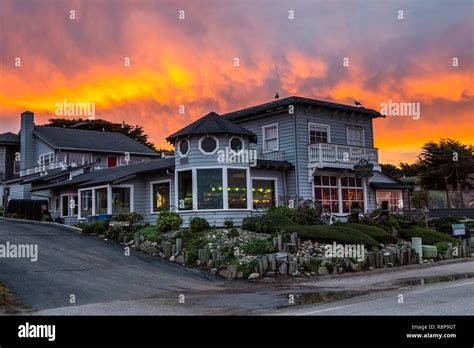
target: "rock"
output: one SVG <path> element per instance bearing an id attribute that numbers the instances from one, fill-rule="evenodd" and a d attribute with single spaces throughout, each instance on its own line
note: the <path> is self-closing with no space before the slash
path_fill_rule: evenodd
<path id="1" fill-rule="evenodd" d="M 237 272 L 237 277 L 238 279 L 242 279 L 244 275 L 245 274 L 241 271 Z"/>
<path id="2" fill-rule="evenodd" d="M 206 266 L 208 270 L 212 270 L 210 269 L 214 268 L 214 261 L 212 260 L 210 260 L 208 261 Z"/>
<path id="3" fill-rule="evenodd" d="M 310 275 L 311 277 L 311 273 L 309 272 L 304 272 L 304 275 L 309 277 Z"/>
<path id="4" fill-rule="evenodd" d="M 222 269 L 218 271 L 218 273 L 221 277 L 222 276 L 228 280 L 231 280 L 235 278 L 235 273 L 234 273 L 227 269 Z"/>
<path id="5" fill-rule="evenodd" d="M 393 263 L 389 262 L 388 264 L 387 262 L 387 267 L 393 267 Z"/>
<path id="6" fill-rule="evenodd" d="M 216 268 L 212 268 L 210 272 L 211 274 L 215 275 L 217 273 L 217 269 Z"/>
<path id="7" fill-rule="evenodd" d="M 103 234 L 101 234 L 99 235 L 98 236 L 99 239 L 104 239 L 105 237 L 105 235 Z"/>
<path id="8" fill-rule="evenodd" d="M 374 269 L 374 267 L 370 267 L 367 269 L 372 270 Z"/>
<path id="9" fill-rule="evenodd" d="M 158 256 L 161 258 L 166 258 L 166 257 L 164 253 L 160 252 L 159 254 L 158 252 Z"/>
<path id="10" fill-rule="evenodd" d="M 318 273 L 311 271 L 313 272 L 310 272 L 311 277 L 312 276 L 316 276 L 317 274 Z"/>
<path id="11" fill-rule="evenodd" d="M 173 254 L 169 259 L 169 261 L 174 262 L 175 262 L 175 257 Z"/>
<path id="12" fill-rule="evenodd" d="M 145 252 L 148 254 L 156 254 L 158 252 L 157 248 L 156 248 L 152 246 L 148 247 L 150 248 L 145 249 Z"/>
<path id="13" fill-rule="evenodd" d="M 429 262 L 434 262 L 434 259 L 429 259 Z"/>
<path id="14" fill-rule="evenodd" d="M 329 272 L 326 266 L 320 266 L 318 270 L 318 274 L 321 275 L 328 275 L 329 273 Z"/>
<path id="15" fill-rule="evenodd" d="M 274 277 L 276 276 L 276 272 L 274 271 L 270 271 L 265 273 L 265 277 Z"/>
<path id="16" fill-rule="evenodd" d="M 176 262 L 183 265 L 185 264 L 185 260 L 183 255 L 179 255 L 175 257 L 175 262 Z"/>
<path id="17" fill-rule="evenodd" d="M 218 271 L 225 269 L 227 269 L 226 265 L 221 265 L 218 267 Z"/>
<path id="18" fill-rule="evenodd" d="M 292 273 L 292 276 L 299 277 L 297 276 L 301 276 L 301 273 L 298 271 L 296 271 Z"/>
<path id="19" fill-rule="evenodd" d="M 153 242 L 152 241 L 151 246 L 156 247 L 158 246 L 158 243 L 157 242 Z"/>
<path id="20" fill-rule="evenodd" d="M 423 263 L 428 263 L 429 261 L 427 259 L 423 259 Z"/>
<path id="21" fill-rule="evenodd" d="M 248 278 L 248 280 L 258 279 L 260 276 L 260 274 L 258 273 L 251 273 Z"/>

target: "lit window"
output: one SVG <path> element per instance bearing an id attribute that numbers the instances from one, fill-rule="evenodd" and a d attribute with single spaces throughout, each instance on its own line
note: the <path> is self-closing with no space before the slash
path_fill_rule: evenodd
<path id="1" fill-rule="evenodd" d="M 239 169 L 228 169 L 228 209 L 247 209 L 247 171 Z"/>
<path id="2" fill-rule="evenodd" d="M 256 179 L 252 180 L 253 204 L 253 209 L 265 209 L 276 205 L 275 186 L 275 180 Z"/>
<path id="3" fill-rule="evenodd" d="M 337 178 L 334 176 L 325 176 L 318 175 L 314 177 L 315 193 L 315 197 L 316 201 L 320 203 L 326 211 L 338 213 L 339 211 L 338 189 L 337 182 Z"/>
<path id="4" fill-rule="evenodd" d="M 197 183 L 198 205 L 198 209 L 223 209 L 223 191 L 222 168 L 216 169 L 197 169 Z"/>
<path id="5" fill-rule="evenodd" d="M 156 183 L 152 184 L 152 212 L 156 212 L 167 211 L 170 209 L 170 182 L 164 182 L 162 183 Z"/>
<path id="6" fill-rule="evenodd" d="M 364 210 L 364 198 L 363 183 L 361 178 L 346 177 L 341 179 L 342 203 L 342 208 L 343 212 L 349 212 L 354 209 Z"/>

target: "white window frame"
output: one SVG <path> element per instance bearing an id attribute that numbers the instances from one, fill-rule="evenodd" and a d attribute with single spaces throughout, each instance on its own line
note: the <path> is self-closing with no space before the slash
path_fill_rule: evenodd
<path id="1" fill-rule="evenodd" d="M 83 219 L 81 212 L 82 208 L 81 201 L 81 192 L 86 191 L 92 191 L 92 211 L 91 215 L 96 215 L 96 190 L 100 189 L 107 188 L 107 214 L 112 216 L 112 188 L 130 188 L 130 212 L 134 212 L 134 185 L 130 184 L 110 185 L 103 185 L 81 189 L 78 190 L 78 219 Z"/>
<path id="2" fill-rule="evenodd" d="M 365 128 L 361 126 L 353 125 L 346 125 L 346 141 L 347 145 L 352 146 L 356 146 L 365 147 Z M 354 128 L 357 129 L 362 130 L 362 145 L 358 145 L 350 144 L 349 141 L 349 130 L 350 128 Z"/>
<path id="3" fill-rule="evenodd" d="M 153 187 L 155 184 L 159 184 L 168 183 L 169 185 L 170 194 L 169 201 L 170 199 L 170 204 L 169 211 L 171 211 L 172 204 L 171 203 L 171 194 L 172 196 L 171 190 L 171 186 L 172 180 L 170 179 L 168 179 L 166 180 L 151 181 L 150 184 L 149 188 L 150 196 L 150 214 L 159 214 L 163 211 L 154 211 L 153 208 L 154 202 L 153 191 Z"/>
<path id="4" fill-rule="evenodd" d="M 252 210 L 257 211 L 263 211 L 266 209 L 254 209 L 253 206 L 253 180 L 263 180 L 274 181 L 275 191 L 275 206 L 278 206 L 279 204 L 278 193 L 278 178 L 276 177 L 252 177 L 251 180 L 251 185 L 250 189 L 251 193 L 251 204 Z"/>
<path id="5" fill-rule="evenodd" d="M 191 145 L 189 139 L 183 139 L 179 140 L 176 147 L 177 151 L 180 156 L 180 157 L 184 157 L 188 156 L 188 155 L 190 151 Z M 188 143 L 188 150 L 185 155 L 181 152 L 180 147 L 181 142 L 182 142 L 185 141 Z"/>
<path id="6" fill-rule="evenodd" d="M 263 149 L 268 150 L 274 150 L 278 151 L 279 149 L 279 125 L 278 123 L 275 123 L 263 126 L 262 127 L 262 145 Z M 276 139 L 274 138 L 267 139 L 265 136 L 265 130 L 268 128 L 274 128 L 272 127 L 276 127 L 276 132 L 277 148 L 275 149 L 267 149 L 266 145 L 266 141 Z"/>
<path id="7" fill-rule="evenodd" d="M 310 138 L 311 140 L 310 131 L 311 127 L 322 127 L 327 128 L 327 132 L 328 136 L 327 135 L 328 140 L 328 143 L 331 143 L 331 132 L 330 125 L 316 123 L 310 122 L 308 124 L 308 144 L 310 144 Z"/>
<path id="8" fill-rule="evenodd" d="M 213 155 L 218 151 L 219 147 L 219 140 L 216 136 L 212 135 L 205 135 L 199 139 L 199 143 L 198 146 L 201 153 L 205 155 Z M 210 138 L 208 137 L 214 138 L 216 142 L 216 148 L 211 152 L 206 152 L 202 147 L 202 141 L 206 138 Z"/>
<path id="9" fill-rule="evenodd" d="M 49 157 L 49 161 L 48 165 L 52 163 L 54 163 L 54 152 L 47 152 L 49 153 L 40 154 L 39 157 L 39 165 L 45 165 L 44 163 L 44 159 L 47 157 Z"/>
<path id="10" fill-rule="evenodd" d="M 253 205 L 251 200 L 252 196 L 251 191 L 252 187 L 251 184 L 250 169 L 249 167 L 235 166 L 205 166 L 201 167 L 197 167 L 175 170 L 175 188 L 174 192 L 175 198 L 175 212 L 190 213 L 211 212 L 218 211 L 247 211 L 252 210 Z M 197 176 L 197 170 L 202 169 L 222 169 L 223 198 L 223 208 L 219 209 L 197 209 L 198 205 Z M 227 169 L 237 169 L 246 170 L 247 186 L 247 209 L 234 209 L 236 208 L 229 209 L 228 204 L 228 190 L 227 192 L 228 184 Z M 178 187 L 178 172 L 191 171 L 192 173 L 192 188 L 193 200 L 192 209 L 184 210 L 179 210 Z"/>
<path id="11" fill-rule="evenodd" d="M 60 213 L 61 207 L 61 200 L 60 196 L 57 196 L 53 197 L 54 206 L 54 210 L 52 210 L 56 213 Z M 58 202 L 55 200 L 59 200 Z"/>
<path id="12" fill-rule="evenodd" d="M 233 152 L 234 153 L 239 153 L 241 151 L 245 150 L 245 143 L 242 137 L 238 136 L 231 136 L 229 140 L 229 150 Z M 241 141 L 242 149 L 238 151 L 233 150 L 231 147 L 231 143 L 233 139 L 239 139 Z"/>

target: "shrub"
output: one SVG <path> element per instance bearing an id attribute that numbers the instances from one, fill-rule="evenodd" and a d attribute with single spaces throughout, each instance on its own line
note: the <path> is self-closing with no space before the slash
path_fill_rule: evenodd
<path id="1" fill-rule="evenodd" d="M 258 224 L 260 219 L 260 216 L 251 216 L 243 219 L 242 224 L 242 229 L 255 232 L 257 229 Z"/>
<path id="2" fill-rule="evenodd" d="M 243 268 L 243 272 L 245 277 L 248 277 L 250 274 L 255 272 L 255 269 L 258 265 L 258 260 L 256 259 L 254 259 L 244 264 Z"/>
<path id="3" fill-rule="evenodd" d="M 211 227 L 210 226 L 208 222 L 205 218 L 199 217 L 193 217 L 190 221 L 190 228 L 192 232 L 199 232 L 207 230 Z"/>
<path id="4" fill-rule="evenodd" d="M 133 212 L 127 213 L 121 212 L 123 213 L 118 213 L 113 215 L 112 218 L 113 221 L 126 221 L 130 222 L 130 225 L 137 223 L 143 220 L 143 215 L 139 213 Z"/>
<path id="5" fill-rule="evenodd" d="M 229 229 L 233 228 L 234 226 L 234 222 L 232 218 L 226 218 L 224 221 L 224 226 Z"/>
<path id="6" fill-rule="evenodd" d="M 163 212 L 161 212 L 158 218 L 157 223 L 157 227 L 160 232 L 167 232 L 173 230 L 178 230 L 182 223 L 182 219 L 181 217 L 178 213 L 167 211 Z"/>
<path id="7" fill-rule="evenodd" d="M 429 223 L 435 228 L 436 231 L 451 234 L 452 232 L 452 224 L 459 224 L 461 219 L 462 218 L 456 217 L 441 217 Z"/>
<path id="8" fill-rule="evenodd" d="M 437 249 L 439 254 L 443 255 L 448 249 L 448 243 L 446 242 L 439 242 L 434 245 Z"/>
<path id="9" fill-rule="evenodd" d="M 235 238 L 239 236 L 239 232 L 236 228 L 232 228 L 228 233 L 228 237 L 233 238 Z"/>
<path id="10" fill-rule="evenodd" d="M 405 229 L 401 230 L 399 234 L 403 238 L 410 241 L 413 237 L 417 237 L 421 238 L 424 245 L 434 245 L 439 242 L 448 242 L 457 243 L 456 239 L 443 233 L 431 230 L 431 229 L 416 227 L 411 227 L 413 228 Z"/>
<path id="11" fill-rule="evenodd" d="M 344 244 L 362 244 L 369 248 L 372 247 L 378 247 L 379 243 L 368 235 L 352 228 L 340 225 L 327 225 L 305 226 L 297 226 L 289 226 L 287 232 L 297 232 L 301 240 L 310 240 L 325 243 L 332 243 L 334 242 Z"/>
<path id="12" fill-rule="evenodd" d="M 81 228 L 83 233 L 88 234 L 104 234 L 107 229 L 108 225 L 108 221 L 94 221 L 90 223 L 82 223 L 78 224 L 78 227 Z"/>
<path id="13" fill-rule="evenodd" d="M 275 252 L 275 248 L 272 241 L 268 240 L 264 240 L 256 238 L 251 238 L 248 243 L 244 245 L 243 248 L 244 253 L 250 255 L 262 255 L 269 254 Z"/>
<path id="14" fill-rule="evenodd" d="M 318 207 L 316 207 L 313 201 L 309 200 L 299 200 L 295 208 L 291 208 L 284 206 L 277 206 L 269 208 L 268 214 L 280 214 L 285 216 L 295 223 L 303 225 L 313 225 L 322 223 L 320 219 L 321 211 Z"/>
<path id="15" fill-rule="evenodd" d="M 380 243 L 387 244 L 397 244 L 397 239 L 392 235 L 382 228 L 375 226 L 357 223 L 350 223 L 342 225 L 362 232 L 375 240 Z"/>
<path id="16" fill-rule="evenodd" d="M 145 240 L 152 242 L 155 242 L 160 243 L 163 238 L 160 233 L 160 232 L 156 226 L 148 226 L 138 230 L 139 234 L 143 236 Z"/>
<path id="17" fill-rule="evenodd" d="M 291 219 L 286 216 L 282 214 L 276 213 L 269 213 L 261 216 L 257 223 L 257 227 L 256 232 L 261 233 L 267 233 L 269 234 L 285 230 L 287 226 L 297 225 Z"/>

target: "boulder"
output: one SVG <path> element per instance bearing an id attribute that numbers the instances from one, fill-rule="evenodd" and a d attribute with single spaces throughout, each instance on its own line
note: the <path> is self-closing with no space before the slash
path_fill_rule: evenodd
<path id="1" fill-rule="evenodd" d="M 183 255 L 179 255 L 175 257 L 175 262 L 176 262 L 183 265 L 185 264 L 185 259 Z"/>
<path id="2" fill-rule="evenodd" d="M 329 273 L 329 272 L 326 266 L 320 266 L 318 270 L 318 274 L 321 275 L 328 275 Z"/>
<path id="3" fill-rule="evenodd" d="M 248 280 L 252 280 L 257 279 L 261 276 L 260 275 L 259 273 L 251 273 L 248 278 Z"/>

